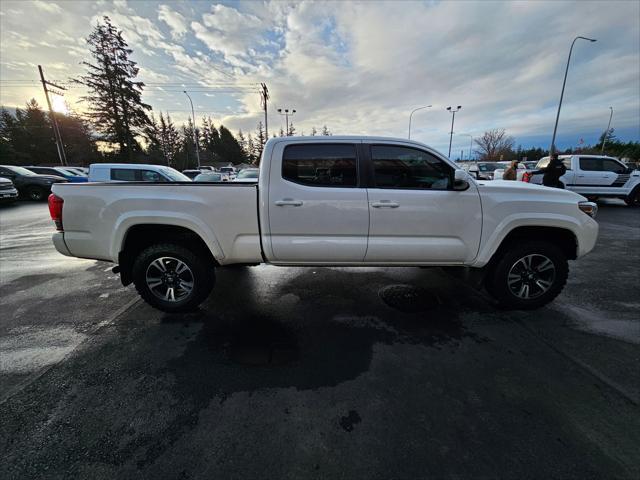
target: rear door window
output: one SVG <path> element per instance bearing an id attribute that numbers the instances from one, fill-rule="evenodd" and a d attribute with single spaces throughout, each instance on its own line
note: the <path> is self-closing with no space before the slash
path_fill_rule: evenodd
<path id="1" fill-rule="evenodd" d="M 602 171 L 602 159 L 598 158 L 581 157 L 579 161 L 580 165 L 580 169 L 584 171 Z"/>
<path id="2" fill-rule="evenodd" d="M 134 181 L 139 180 L 138 174 L 137 176 L 138 170 L 132 169 L 121 169 L 115 168 L 111 170 L 111 180 L 122 181 Z"/>
<path id="3" fill-rule="evenodd" d="M 375 145 L 370 148 L 374 171 L 375 187 L 380 188 L 448 190 L 451 186 L 453 169 L 440 159 L 425 151 L 403 146 L 385 145 Z"/>
<path id="4" fill-rule="evenodd" d="M 357 166 L 356 147 L 352 144 L 322 144 L 314 144 L 292 145 L 286 147 L 283 155 L 282 174 L 284 179 L 298 184 L 321 187 L 357 187 Z"/>

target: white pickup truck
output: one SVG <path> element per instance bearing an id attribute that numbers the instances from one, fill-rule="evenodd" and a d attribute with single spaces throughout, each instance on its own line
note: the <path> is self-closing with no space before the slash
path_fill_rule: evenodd
<path id="1" fill-rule="evenodd" d="M 640 171 L 629 168 L 616 158 L 597 155 L 560 155 L 559 158 L 567 168 L 566 172 L 560 179 L 566 189 L 576 192 L 592 200 L 602 197 L 619 198 L 623 200 L 629 205 L 635 206 L 640 205 Z M 532 176 L 528 175 L 522 178 L 531 183 L 541 184 L 543 175 L 536 174 Z M 549 157 L 542 157 L 536 166 L 536 170 L 546 168 L 549 163 Z"/>
<path id="2" fill-rule="evenodd" d="M 48 204 L 58 230 L 53 236 L 54 246 L 64 255 L 114 262 L 124 285 L 133 282 L 141 296 L 151 305 L 168 312 L 191 310 L 204 301 L 214 287 L 214 269 L 232 265 L 252 265 L 263 262 L 283 266 L 443 266 L 466 267 L 480 274 L 488 292 L 509 308 L 536 308 L 547 303 L 560 293 L 568 277 L 568 261 L 583 256 L 594 247 L 599 229 L 594 219 L 597 207 L 576 193 L 513 181 L 476 181 L 437 151 L 421 143 L 406 140 L 355 136 L 335 137 L 288 137 L 269 139 L 263 152 L 258 183 L 96 183 L 55 185 Z"/>

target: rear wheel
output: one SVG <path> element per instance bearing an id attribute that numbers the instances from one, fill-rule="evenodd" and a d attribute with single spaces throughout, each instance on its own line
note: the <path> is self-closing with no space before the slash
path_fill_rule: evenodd
<path id="1" fill-rule="evenodd" d="M 35 187 L 30 187 L 27 192 L 28 198 L 34 201 L 41 201 L 46 197 L 46 193 L 44 189 L 37 187 L 33 186 Z"/>
<path id="2" fill-rule="evenodd" d="M 153 245 L 143 250 L 137 257 L 134 262 L 132 271 L 134 283 L 139 294 L 145 301 L 154 307 L 166 312 L 181 312 L 194 310 L 208 297 L 214 285 L 215 277 L 213 267 L 210 263 L 205 261 L 193 251 L 179 244 L 168 243 Z"/>
<path id="3" fill-rule="evenodd" d="M 509 247 L 498 261 L 490 277 L 487 281 L 487 291 L 498 300 L 500 304 L 512 309 L 531 309 L 538 308 L 550 302 L 562 291 L 568 276 L 568 263 L 563 251 L 551 243 L 540 241 L 531 241 Z"/>

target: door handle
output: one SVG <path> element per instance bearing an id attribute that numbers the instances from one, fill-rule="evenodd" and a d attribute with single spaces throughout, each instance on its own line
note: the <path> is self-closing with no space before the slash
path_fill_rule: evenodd
<path id="1" fill-rule="evenodd" d="M 277 201 L 275 201 L 275 205 L 278 206 L 302 206 L 303 202 L 300 200 L 295 200 L 287 198 Z"/>
<path id="2" fill-rule="evenodd" d="M 398 208 L 400 205 L 398 203 L 389 201 L 390 200 L 381 200 L 383 201 L 371 203 L 372 208 Z"/>
<path id="3" fill-rule="evenodd" d="M 578 175 L 578 178 L 584 178 L 584 175 Z"/>

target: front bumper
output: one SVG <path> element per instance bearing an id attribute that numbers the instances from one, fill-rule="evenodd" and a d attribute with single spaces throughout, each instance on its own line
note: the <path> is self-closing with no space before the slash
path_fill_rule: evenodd
<path id="1" fill-rule="evenodd" d="M 13 201 L 17 199 L 18 197 L 18 191 L 14 188 L 15 189 L 4 190 L 0 190 L 0 201 Z"/>

